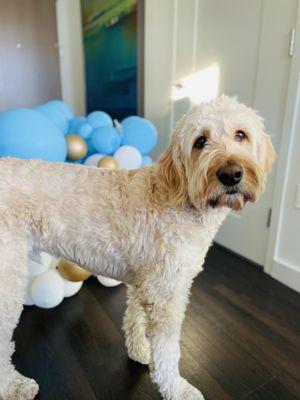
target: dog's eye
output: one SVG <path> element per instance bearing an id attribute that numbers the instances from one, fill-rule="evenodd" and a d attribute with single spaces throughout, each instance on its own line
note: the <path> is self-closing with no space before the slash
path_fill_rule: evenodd
<path id="1" fill-rule="evenodd" d="M 194 148 L 198 148 L 202 149 L 205 145 L 207 141 L 207 137 L 203 136 L 200 136 L 195 142 L 193 146 Z"/>
<path id="2" fill-rule="evenodd" d="M 241 130 L 238 130 L 235 134 L 235 138 L 237 141 L 241 141 L 240 142 L 245 140 L 246 138 L 247 140 L 247 136 L 245 132 Z"/>

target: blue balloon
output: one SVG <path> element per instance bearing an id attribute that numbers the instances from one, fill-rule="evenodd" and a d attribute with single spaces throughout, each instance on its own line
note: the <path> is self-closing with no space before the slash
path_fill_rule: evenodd
<path id="1" fill-rule="evenodd" d="M 57 127 L 61 130 L 63 134 L 67 134 L 69 124 L 68 119 L 63 112 L 59 109 L 53 104 L 48 103 L 37 107 L 37 110 L 41 112 L 48 118 L 57 125 Z"/>
<path id="2" fill-rule="evenodd" d="M 126 126 L 134 122 L 137 123 L 144 118 L 142 118 L 142 117 L 134 115 L 135 116 L 129 116 L 125 118 L 121 121 L 121 123 L 122 127 L 123 125 Z"/>
<path id="3" fill-rule="evenodd" d="M 86 143 L 88 147 L 88 152 L 86 157 L 87 157 L 97 152 L 92 143 L 92 141 L 91 136 L 90 138 L 86 140 Z"/>
<path id="4" fill-rule="evenodd" d="M 121 124 L 123 128 L 123 136 L 122 145 L 129 145 L 135 147 L 144 155 L 152 151 L 157 143 L 157 132 L 155 126 L 149 121 L 143 118 L 136 116 L 131 116 L 124 119 Z"/>
<path id="5" fill-rule="evenodd" d="M 100 111 L 93 111 L 95 112 L 91 112 L 87 117 L 87 122 L 94 128 L 105 126 L 113 127 L 113 123 L 112 119 L 107 113 Z"/>
<path id="6" fill-rule="evenodd" d="M 52 100 L 45 104 L 49 104 L 55 107 L 61 111 L 66 117 L 69 120 L 73 118 L 73 114 L 71 108 L 64 102 L 60 100 Z"/>
<path id="7" fill-rule="evenodd" d="M 53 122 L 42 113 L 36 110 L 28 109 L 16 109 L 3 113 L 0 117 L 0 156 L 4 157 L 8 156 L 26 159 L 33 158 L 38 158 L 50 161 L 65 161 L 67 154 L 67 149 L 65 137 Z"/>
<path id="8" fill-rule="evenodd" d="M 91 134 L 93 130 L 92 126 L 86 122 L 82 122 L 78 127 L 76 133 L 82 137 L 82 138 L 86 139 L 90 138 Z"/>
<path id="9" fill-rule="evenodd" d="M 96 150 L 99 153 L 110 155 L 114 153 L 120 145 L 121 140 L 119 135 L 116 129 L 112 127 L 107 126 L 103 127 L 100 127 L 93 130 L 91 138 L 92 145 Z"/>
<path id="10" fill-rule="evenodd" d="M 86 120 L 83 116 L 77 116 L 75 117 L 69 121 L 69 127 L 68 132 L 69 134 L 73 133 L 77 133 L 78 131 L 79 126 L 83 123 L 87 121 Z"/>
<path id="11" fill-rule="evenodd" d="M 153 160 L 150 156 L 146 155 L 142 157 L 142 167 L 144 166 L 153 164 Z"/>

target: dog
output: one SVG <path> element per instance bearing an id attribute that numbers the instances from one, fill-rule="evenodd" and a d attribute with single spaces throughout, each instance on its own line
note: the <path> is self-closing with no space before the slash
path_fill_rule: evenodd
<path id="1" fill-rule="evenodd" d="M 201 271 L 206 253 L 218 229 L 230 210 L 239 210 L 248 202 L 256 202 L 260 196 L 275 155 L 270 138 L 265 132 L 263 121 L 257 112 L 229 97 L 223 96 L 196 106 L 182 118 L 176 127 L 170 144 L 156 164 L 132 171 L 113 170 L 62 163 L 51 163 L 38 160 L 24 160 L 5 158 L 0 160 L 0 195 L 1 225 L 0 248 L 2 264 L 0 270 L 0 399 L 26 400 L 33 399 L 38 391 L 37 383 L 17 372 L 10 361 L 14 350 L 12 336 L 22 311 L 28 273 L 26 265 L 29 251 L 38 252 L 43 251 L 75 262 L 94 274 L 107 276 L 126 283 L 128 296 L 123 326 L 129 358 L 149 366 L 151 378 L 165 400 L 197 400 L 204 399 L 201 393 L 180 376 L 178 364 L 180 356 L 179 338 L 192 281 Z"/>

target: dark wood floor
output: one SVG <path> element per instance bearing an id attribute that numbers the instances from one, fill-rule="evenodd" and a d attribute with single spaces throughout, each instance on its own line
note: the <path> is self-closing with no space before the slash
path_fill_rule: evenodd
<path id="1" fill-rule="evenodd" d="M 182 332 L 182 352 L 181 367 L 182 375 L 202 390 L 206 400 L 295 400 L 300 398 L 300 295 L 278 283 L 253 266 L 215 245 L 208 254 L 205 271 L 195 281 L 189 306 Z M 94 279 L 90 279 L 76 297 L 65 300 L 58 308 L 49 311 L 31 307 L 26 307 L 16 332 L 16 348 L 15 363 L 21 372 L 36 379 L 40 385 L 39 400 L 128 400 L 160 400 L 159 394 L 151 383 L 145 367 L 128 360 L 121 330 L 121 322 L 124 309 L 125 290 L 123 286 L 115 288 L 104 288 Z"/>

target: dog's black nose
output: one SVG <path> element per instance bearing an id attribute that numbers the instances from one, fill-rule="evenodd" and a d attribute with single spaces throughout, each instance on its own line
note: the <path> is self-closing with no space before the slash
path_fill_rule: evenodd
<path id="1" fill-rule="evenodd" d="M 238 184 L 241 180 L 243 176 L 243 171 L 242 167 L 236 164 L 229 164 L 220 168 L 217 172 L 217 176 L 220 182 L 226 186 L 232 186 Z"/>

